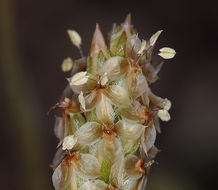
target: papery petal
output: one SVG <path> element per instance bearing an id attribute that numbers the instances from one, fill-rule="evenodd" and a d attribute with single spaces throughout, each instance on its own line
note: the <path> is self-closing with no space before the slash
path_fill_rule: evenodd
<path id="1" fill-rule="evenodd" d="M 125 88 L 118 85 L 112 85 L 108 87 L 109 88 L 105 90 L 104 93 L 112 102 L 113 104 L 118 106 L 121 107 L 129 107 L 131 105 L 129 96 L 128 92 Z"/>
<path id="2" fill-rule="evenodd" d="M 83 110 L 86 110 L 85 100 L 83 94 L 83 92 L 81 91 L 78 97 L 78 99 Z"/>
<path id="3" fill-rule="evenodd" d="M 121 187 L 124 173 L 123 171 L 124 167 L 123 169 L 124 165 L 124 158 L 122 157 L 114 163 L 111 168 L 110 177 L 110 183 L 111 185 L 116 187 L 119 188 Z"/>
<path id="4" fill-rule="evenodd" d="M 151 124 L 146 128 L 145 128 L 143 136 L 142 134 L 141 142 L 142 146 L 145 153 L 147 156 L 147 154 L 149 150 L 154 144 L 156 137 L 156 131 L 154 126 L 153 123 Z"/>
<path id="5" fill-rule="evenodd" d="M 95 143 L 102 135 L 102 131 L 101 126 L 99 123 L 93 122 L 88 122 L 86 123 L 76 131 L 75 136 L 78 138 L 77 142 L 83 145 L 91 145 Z"/>
<path id="6" fill-rule="evenodd" d="M 130 120 L 138 121 L 142 119 L 141 113 L 144 108 L 138 101 L 135 101 L 131 104 L 133 105 L 129 108 L 122 108 L 117 110 L 118 113 L 122 116 Z"/>
<path id="7" fill-rule="evenodd" d="M 139 138 L 135 140 L 130 140 L 120 137 L 120 138 L 122 145 L 125 155 L 125 156 L 130 154 L 134 154 L 138 149 L 140 144 L 140 138 Z"/>
<path id="8" fill-rule="evenodd" d="M 93 80 L 93 77 L 89 75 L 86 76 L 88 76 L 87 80 L 84 84 L 78 85 L 70 85 L 70 86 L 74 93 L 75 92 L 77 94 L 78 94 L 82 91 L 84 93 L 86 93 L 92 91 L 94 89 L 95 89 L 97 82 L 94 78 Z M 83 80 L 82 78 L 83 82 L 87 79 L 85 79 Z"/>
<path id="9" fill-rule="evenodd" d="M 94 90 L 92 92 L 84 96 L 85 100 L 86 109 L 87 111 L 91 110 L 96 107 L 97 104 L 100 98 L 100 95 L 98 91 Z"/>
<path id="10" fill-rule="evenodd" d="M 158 75 L 157 75 L 162 67 L 162 66 L 164 62 L 161 60 L 162 61 L 158 61 L 150 63 L 143 64 L 142 67 L 143 74 L 145 75 L 147 80 L 151 83 L 153 83 L 157 80 L 159 79 Z"/>
<path id="11" fill-rule="evenodd" d="M 120 142 L 116 137 L 112 136 L 107 137 L 107 136 L 103 138 L 99 143 L 98 151 L 99 151 L 100 160 L 105 160 L 109 162 L 111 164 L 115 162 L 122 156 L 123 156 L 123 150 Z"/>
<path id="12" fill-rule="evenodd" d="M 99 70 L 98 74 L 102 76 L 105 72 L 107 72 L 107 76 L 110 81 L 114 80 L 124 73 L 126 69 L 124 59 L 125 58 L 118 56 L 117 56 L 109 58 L 104 64 L 103 67 Z"/>
<path id="13" fill-rule="evenodd" d="M 98 119 L 103 123 L 108 124 L 112 124 L 114 120 L 114 116 L 115 114 L 111 104 L 108 98 L 103 94 L 101 94 L 101 98 L 98 103 L 96 107 L 96 114 Z"/>
<path id="14" fill-rule="evenodd" d="M 88 181 L 82 185 L 79 189 L 80 190 L 106 190 L 108 189 L 108 185 L 102 181 L 100 180 L 92 180 Z"/>
<path id="15" fill-rule="evenodd" d="M 85 84 L 88 80 L 89 75 L 88 77 L 87 72 L 80 72 L 78 73 L 77 73 L 74 75 L 73 76 L 70 80 L 70 85 L 77 85 L 75 86 Z"/>
<path id="16" fill-rule="evenodd" d="M 93 179 L 99 177 L 100 175 L 100 165 L 97 159 L 93 155 L 89 154 L 80 154 L 80 155 L 77 161 L 75 162 L 76 170 L 81 177 L 89 179 Z"/>
<path id="17" fill-rule="evenodd" d="M 62 147 L 59 147 L 57 151 L 54 156 L 53 161 L 52 159 L 52 164 L 50 166 L 53 168 L 57 168 L 64 158 L 65 156 L 65 151 L 62 150 Z"/>
<path id="18" fill-rule="evenodd" d="M 124 167 L 125 171 L 129 176 L 134 178 L 137 179 L 141 177 L 143 173 L 142 170 L 141 172 L 137 166 L 137 163 L 140 161 L 138 157 L 134 155 L 129 155 L 125 158 Z"/>
<path id="19" fill-rule="evenodd" d="M 129 71 L 127 75 L 126 80 L 128 88 L 129 93 L 132 98 L 135 99 L 142 95 L 145 91 L 149 89 L 147 81 L 140 68 L 134 67 L 132 67 Z"/>
<path id="20" fill-rule="evenodd" d="M 73 168 L 71 164 L 67 164 L 64 159 L 61 164 L 56 168 L 52 176 L 52 179 L 55 190 L 61 190 L 68 186 L 68 185 L 70 182 L 72 174 L 72 170 Z"/>
<path id="21" fill-rule="evenodd" d="M 107 72 L 106 72 L 101 76 L 100 80 L 100 84 L 103 86 L 105 86 L 107 84 L 108 80 L 109 80 L 107 76 Z"/>
<path id="22" fill-rule="evenodd" d="M 54 132 L 57 138 L 60 140 L 64 137 L 64 125 L 62 117 L 60 117 L 56 116 L 55 121 Z"/>
<path id="23" fill-rule="evenodd" d="M 115 126 L 115 130 L 117 135 L 122 137 L 126 139 L 130 139 L 133 140 L 138 139 L 141 135 L 145 126 L 142 125 L 137 123 L 132 123 L 127 120 L 123 120 L 125 119 L 118 121 Z"/>

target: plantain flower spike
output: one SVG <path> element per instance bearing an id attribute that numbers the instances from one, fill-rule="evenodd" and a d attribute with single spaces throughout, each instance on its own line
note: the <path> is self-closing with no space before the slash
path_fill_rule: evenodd
<path id="1" fill-rule="evenodd" d="M 68 77 L 68 84 L 64 90 L 60 101 L 53 108 L 61 112 L 56 116 L 55 129 L 55 134 L 59 140 L 58 149 L 52 164 L 54 171 L 52 179 L 55 190 L 145 190 L 149 172 L 153 165 L 156 154 L 160 151 L 155 146 L 156 135 L 160 130 L 157 119 L 164 121 L 170 120 L 170 116 L 169 111 L 171 107 L 171 102 L 166 98 L 161 98 L 153 93 L 150 85 L 158 79 L 158 73 L 163 64 L 163 59 L 169 59 L 174 57 L 176 53 L 172 48 L 162 48 L 159 53 L 161 60 L 158 62 L 153 60 L 152 53 L 155 44 L 162 30 L 158 31 L 148 40 L 140 40 L 131 23 L 130 13 L 121 25 L 114 25 L 109 37 L 107 44 L 97 23 L 91 45 L 90 51 L 87 57 L 83 56 L 79 59 L 74 61 L 70 58 L 65 59 L 62 66 L 64 72 L 71 71 L 70 77 Z M 81 38 L 77 32 L 69 30 L 70 38 L 74 45 L 80 48 L 81 44 Z"/>

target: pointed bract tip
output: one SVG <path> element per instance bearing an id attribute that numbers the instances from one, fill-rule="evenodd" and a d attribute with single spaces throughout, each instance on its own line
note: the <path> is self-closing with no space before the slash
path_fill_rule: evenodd
<path id="1" fill-rule="evenodd" d="M 128 13 L 128 14 L 125 19 L 124 23 L 128 23 L 130 26 L 131 22 L 131 13 Z"/>

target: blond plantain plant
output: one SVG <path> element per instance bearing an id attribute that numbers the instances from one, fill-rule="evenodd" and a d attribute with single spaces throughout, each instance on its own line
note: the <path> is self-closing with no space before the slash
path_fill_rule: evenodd
<path id="1" fill-rule="evenodd" d="M 173 58 L 176 53 L 172 48 L 165 47 L 160 49 L 159 55 L 161 60 L 155 62 L 152 58 L 152 53 L 156 41 L 162 30 L 158 31 L 147 41 L 139 39 L 131 23 L 130 15 L 128 15 L 124 23 L 118 26 L 114 25 L 110 34 L 107 44 L 97 23 L 91 45 L 90 55 L 84 58 L 81 47 L 82 41 L 80 36 L 75 30 L 67 30 L 73 44 L 79 48 L 82 58 L 74 61 L 70 58 L 63 60 L 62 69 L 65 72 L 71 71 L 71 75 L 68 79 L 69 84 L 64 91 L 61 100 L 53 108 L 60 110 L 62 116 L 56 116 L 55 130 L 55 134 L 59 139 L 58 150 L 54 158 L 52 165 L 54 172 L 52 178 L 54 186 L 56 190 L 135 190 L 145 189 L 148 173 L 154 158 L 158 151 L 154 145 L 156 137 L 156 131 L 160 132 L 159 122 L 159 118 L 163 121 L 167 121 L 171 118 L 168 112 L 171 106 L 171 102 L 167 99 L 161 98 L 153 94 L 149 85 L 159 79 L 157 75 L 163 63 L 163 59 L 168 59 Z"/>

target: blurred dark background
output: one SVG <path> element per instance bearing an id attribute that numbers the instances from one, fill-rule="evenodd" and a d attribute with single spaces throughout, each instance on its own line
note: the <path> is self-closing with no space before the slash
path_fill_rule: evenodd
<path id="1" fill-rule="evenodd" d="M 174 104 L 170 112 L 172 119 L 169 123 L 162 123 L 162 134 L 158 136 L 156 144 L 162 151 L 156 158 L 159 164 L 155 166 L 149 177 L 148 190 L 191 190 L 218 189 L 218 105 L 217 101 L 218 95 L 218 79 L 217 75 L 218 65 L 218 1 L 166 0 L 123 1 L 67 0 L 59 1 L 31 0 L 0 0 L 0 94 L 1 104 L 0 115 L 1 119 L 0 138 L 1 151 L 0 156 L 0 169 L 1 189 L 14 190 L 44 190 L 53 189 L 51 181 L 52 170 L 48 167 L 56 150 L 57 140 L 53 133 L 54 115 L 47 116 L 46 113 L 50 107 L 56 103 L 67 82 L 65 79 L 67 75 L 63 73 L 60 68 L 63 59 L 69 56 L 75 59 L 79 57 L 78 50 L 72 46 L 66 31 L 68 29 L 75 29 L 81 34 L 83 41 L 83 48 L 86 54 L 88 53 L 92 36 L 97 21 L 105 36 L 114 22 L 121 23 L 130 11 L 132 14 L 132 20 L 141 38 L 148 39 L 155 32 L 160 29 L 164 30 L 157 43 L 156 50 L 164 46 L 173 47 L 177 52 L 176 58 L 166 62 L 160 73 L 161 79 L 153 85 L 154 92 L 162 97 L 168 97 Z"/>

